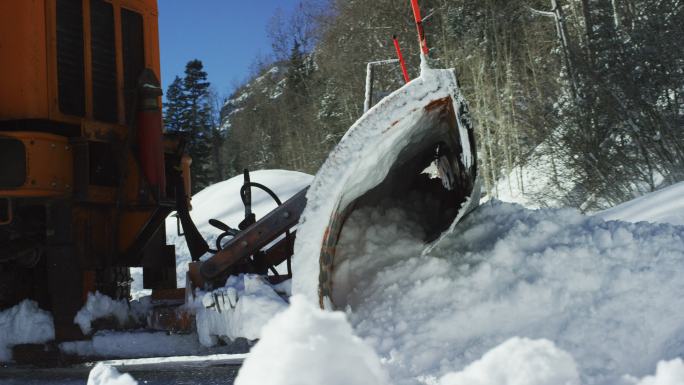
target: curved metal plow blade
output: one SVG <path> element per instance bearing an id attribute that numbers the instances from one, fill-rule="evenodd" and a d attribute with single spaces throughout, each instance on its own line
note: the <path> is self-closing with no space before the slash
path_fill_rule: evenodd
<path id="1" fill-rule="evenodd" d="M 338 253 L 338 243 L 342 229 L 353 211 L 362 207 L 406 204 L 423 198 L 431 202 L 420 211 L 418 222 L 425 231 L 424 242 L 428 244 L 436 239 L 464 214 L 465 204 L 475 190 L 476 167 L 474 134 L 468 117 L 466 104 L 461 94 L 453 70 L 424 70 L 422 75 L 383 100 L 361 117 L 346 134 L 317 174 L 307 195 L 307 206 L 302 216 L 299 233 L 307 235 L 297 239 L 295 246 L 293 291 L 318 301 L 322 307 L 333 308 L 344 305 L 339 298 L 345 297 L 335 285 L 335 267 L 341 263 L 341 258 L 353 258 Z"/>

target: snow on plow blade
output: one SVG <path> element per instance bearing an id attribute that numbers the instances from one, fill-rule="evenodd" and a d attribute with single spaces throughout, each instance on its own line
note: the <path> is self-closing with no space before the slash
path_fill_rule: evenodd
<path id="1" fill-rule="evenodd" d="M 363 207 L 391 204 L 400 205 L 423 199 L 431 201 L 420 213 L 419 223 L 424 228 L 426 245 L 434 241 L 476 205 L 479 197 L 469 198 L 478 195 L 475 142 L 466 104 L 459 89 L 453 70 L 436 70 L 424 68 L 420 77 L 407 84 L 381 101 L 360 118 L 348 131 L 316 175 L 307 195 L 307 205 L 303 213 L 298 233 L 307 235 L 297 237 L 293 262 L 293 293 L 304 295 L 326 308 L 335 308 L 335 271 L 338 240 L 346 220 L 354 210 Z"/>

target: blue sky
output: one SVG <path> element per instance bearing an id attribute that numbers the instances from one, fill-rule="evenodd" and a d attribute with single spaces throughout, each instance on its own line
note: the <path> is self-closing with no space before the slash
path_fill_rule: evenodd
<path id="1" fill-rule="evenodd" d="M 265 55 L 270 52 L 270 42 L 267 35 L 267 24 L 278 8 L 288 13 L 295 7 L 299 0 L 158 0 L 162 82 L 165 90 L 176 75 L 182 76 L 185 65 L 188 61 L 196 58 L 202 60 L 210 81 L 220 94 L 227 96 L 235 84 L 248 77 L 250 66 L 258 54 Z"/>

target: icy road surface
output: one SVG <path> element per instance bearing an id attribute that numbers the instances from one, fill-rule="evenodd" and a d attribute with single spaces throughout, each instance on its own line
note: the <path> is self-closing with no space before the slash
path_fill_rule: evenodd
<path id="1" fill-rule="evenodd" d="M 205 367 L 170 365 L 159 365 L 151 367 L 132 369 L 124 366 L 117 367 L 121 373 L 125 372 L 132 376 L 138 384 L 151 385 L 193 385 L 197 384 L 208 385 L 227 385 L 232 384 L 240 367 L 239 365 L 226 365 Z M 33 369 L 0 368 L 0 385 L 86 385 L 92 366 L 70 368 Z M 102 381 L 95 385 L 126 385 L 125 381 L 117 383 L 109 379 L 109 381 Z"/>

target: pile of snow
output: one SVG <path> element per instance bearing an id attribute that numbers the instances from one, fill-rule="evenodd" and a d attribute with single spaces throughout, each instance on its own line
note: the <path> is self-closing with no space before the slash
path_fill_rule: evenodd
<path id="1" fill-rule="evenodd" d="M 307 205 L 302 215 L 299 234 L 306 235 L 297 237 L 293 262 L 293 293 L 307 296 L 311 301 L 318 301 L 319 260 L 322 243 L 330 221 L 338 209 L 344 208 L 357 198 L 383 181 L 398 158 L 401 150 L 421 141 L 428 130 L 435 129 L 435 121 L 438 117 L 425 112 L 424 108 L 430 101 L 451 97 L 456 116 L 460 116 L 460 107 L 463 99 L 453 70 L 430 69 L 423 64 L 420 77 L 413 80 L 382 100 L 361 117 L 348 131 L 320 168 L 307 194 Z M 461 162 L 469 168 L 473 161 L 467 128 L 459 123 L 458 128 L 463 151 Z"/>
<path id="2" fill-rule="evenodd" d="M 210 247 L 214 248 L 216 239 L 221 231 L 208 224 L 209 219 L 217 219 L 234 228 L 244 219 L 244 209 L 239 192 L 243 184 L 243 176 L 240 174 L 225 181 L 215 184 L 204 189 L 193 196 L 191 216 L 201 233 L 209 243 Z M 310 184 L 312 176 L 301 172 L 282 170 L 260 170 L 250 172 L 251 181 L 263 184 L 275 192 L 281 200 L 285 201 Z M 172 215 L 166 219 L 167 243 L 176 245 L 176 270 L 178 287 L 184 287 L 186 274 L 191 257 L 184 236 L 177 236 L 177 219 Z M 268 194 L 257 188 L 252 188 L 252 209 L 258 220 L 277 206 Z M 149 291 L 143 289 L 142 268 L 135 268 L 131 270 L 133 281 L 131 290 L 133 298 L 148 295 Z"/>
<path id="3" fill-rule="evenodd" d="M 224 287 L 205 293 L 197 292 L 196 321 L 199 340 L 202 345 L 207 347 L 216 345 L 219 340 L 232 340 L 242 337 L 252 340 L 259 338 L 263 326 L 278 313 L 288 308 L 286 300 L 277 293 L 275 288 L 267 282 L 264 277 L 256 275 L 230 276 Z"/>
<path id="4" fill-rule="evenodd" d="M 550 340 L 533 340 L 517 338 L 512 338 L 484 354 L 482 358 L 470 364 L 461 372 L 447 374 L 440 379 L 439 385 L 580 385 L 579 376 L 574 359 L 567 353 L 557 348 Z"/>
<path id="5" fill-rule="evenodd" d="M 560 349 L 551 341 L 544 339 L 511 338 L 488 351 L 460 371 L 449 372 L 438 379 L 431 376 L 424 376 L 413 379 L 389 379 L 386 369 L 392 364 L 392 359 L 381 359 L 366 343 L 356 336 L 342 312 L 321 311 L 302 296 L 294 296 L 290 308 L 273 318 L 264 328 L 263 337 L 257 344 L 244 362 L 236 380 L 235 385 L 269 384 L 278 385 L 336 384 L 353 385 L 361 384 L 374 385 L 409 383 L 444 385 L 564 385 L 597 384 L 592 381 L 582 383 L 576 362 L 568 352 Z M 648 375 L 641 379 L 627 375 L 606 383 L 612 385 L 679 385 L 684 383 L 684 362 L 680 359 L 658 362 L 655 375 Z M 439 361 L 439 351 L 435 357 Z"/>
<path id="6" fill-rule="evenodd" d="M 379 359 L 370 347 L 353 334 L 351 326 L 346 322 L 344 314 L 339 312 L 325 312 L 308 303 L 304 298 L 295 296 L 291 300 L 291 305 L 286 311 L 279 314 L 264 327 L 261 340 L 252 350 L 243 365 L 235 382 L 236 385 L 321 385 L 380 385 L 389 384 Z"/>
<path id="7" fill-rule="evenodd" d="M 595 216 L 608 220 L 619 220 L 631 222 L 638 222 L 642 221 L 662 223 L 668 223 L 676 225 L 684 225 L 684 181 L 624 203 L 613 208 L 600 212 Z"/>
<path id="8" fill-rule="evenodd" d="M 62 352 L 81 356 L 118 358 L 122 357 L 133 358 L 178 356 L 206 354 L 207 350 L 199 344 L 196 334 L 169 334 L 165 332 L 149 332 L 145 331 L 131 332 L 100 331 L 93 335 L 90 340 L 68 342 L 64 342 L 59 345 Z"/>
<path id="9" fill-rule="evenodd" d="M 463 371 L 444 375 L 436 385 L 582 385 L 575 362 L 570 354 L 557 348 L 550 340 L 531 340 L 523 338 L 512 338 L 484 354 L 482 358 L 470 364 Z M 684 381 L 684 363 L 680 358 L 670 361 L 659 361 L 655 374 L 639 379 L 632 376 L 625 376 L 610 385 L 681 385 Z M 583 383 L 587 385 L 592 383 Z"/>
<path id="10" fill-rule="evenodd" d="M 0 362 L 6 362 L 12 360 L 12 355 L 11 350 L 12 346 L 20 344 L 32 344 L 43 343 L 54 339 L 55 334 L 54 329 L 53 319 L 51 314 L 39 308 L 36 302 L 29 300 L 25 300 L 11 308 L 0 311 Z"/>
<path id="11" fill-rule="evenodd" d="M 138 385 L 138 382 L 128 374 L 121 374 L 113 367 L 98 362 L 90 372 L 87 381 L 87 385 Z"/>
<path id="12" fill-rule="evenodd" d="M 654 376 L 647 376 L 640 380 L 637 379 L 631 376 L 626 376 L 625 381 L 627 384 L 646 385 L 679 385 L 684 383 L 684 363 L 681 358 L 670 361 L 663 361 L 659 362 Z"/>
<path id="13" fill-rule="evenodd" d="M 75 317 L 74 322 L 78 324 L 83 334 L 87 335 L 91 333 L 92 329 L 92 322 L 98 319 L 103 319 L 108 318 L 116 320 L 119 326 L 124 326 L 128 323 L 138 323 L 143 320 L 150 309 L 149 298 L 144 298 L 138 301 L 115 300 L 99 292 L 89 293 L 86 303 L 79 311 Z"/>
<path id="14" fill-rule="evenodd" d="M 663 224 L 607 222 L 595 217 L 587 217 L 574 210 L 529 210 L 517 205 L 491 201 L 472 214 L 456 227 L 456 231 L 429 252 L 422 252 L 421 233 L 393 211 L 356 210 L 349 219 L 342 233 L 338 253 L 347 248 L 356 254 L 355 263 L 340 268 L 333 282 L 354 282 L 353 287 L 341 285 L 353 329 L 377 351 L 395 384 L 417 384 L 428 380 L 434 381 L 451 372 L 461 370 L 493 348 L 513 337 L 550 340 L 574 358 L 583 384 L 617 384 L 625 374 L 640 377 L 653 372 L 658 361 L 684 356 L 684 279 L 684 228 Z"/>

